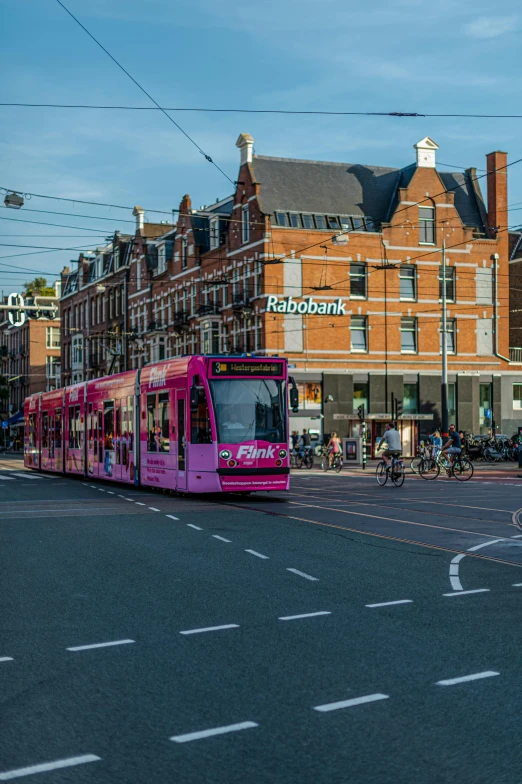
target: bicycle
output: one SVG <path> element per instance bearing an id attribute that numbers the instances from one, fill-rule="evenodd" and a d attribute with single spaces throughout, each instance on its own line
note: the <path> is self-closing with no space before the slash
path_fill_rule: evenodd
<path id="1" fill-rule="evenodd" d="M 313 451 L 311 446 L 306 446 L 302 452 L 303 453 L 298 453 L 296 458 L 297 468 L 300 468 L 304 465 L 306 469 L 311 469 L 313 465 Z"/>
<path id="2" fill-rule="evenodd" d="M 323 451 L 323 456 L 321 464 L 321 468 L 325 473 L 329 470 L 334 470 L 337 474 L 341 471 L 343 466 L 343 462 L 342 453 L 338 452 L 334 453 L 332 459 L 331 464 L 329 458 L 329 450 L 325 449 Z"/>
<path id="3" fill-rule="evenodd" d="M 472 462 L 468 459 L 462 456 L 462 453 L 454 455 L 454 460 L 453 464 L 446 460 L 440 451 L 435 460 L 430 460 L 429 475 L 425 476 L 421 473 L 422 478 L 434 479 L 438 477 L 441 470 L 444 470 L 449 478 L 453 477 L 460 481 L 467 481 L 472 478 L 474 471 Z"/>
<path id="4" fill-rule="evenodd" d="M 430 446 L 425 446 L 421 447 L 420 444 L 417 449 L 417 456 L 413 457 L 410 463 L 410 468 L 413 474 L 419 472 L 420 467 L 424 461 L 430 457 Z"/>
<path id="5" fill-rule="evenodd" d="M 396 487 L 400 487 L 404 483 L 405 477 L 405 473 L 404 464 L 402 458 L 392 454 L 391 459 L 391 464 L 387 465 L 383 459 L 376 467 L 376 481 L 381 486 L 385 485 L 389 476 Z"/>

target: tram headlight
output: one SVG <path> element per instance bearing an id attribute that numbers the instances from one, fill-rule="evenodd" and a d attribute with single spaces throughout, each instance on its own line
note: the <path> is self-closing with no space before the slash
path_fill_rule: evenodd
<path id="1" fill-rule="evenodd" d="M 282 460 L 281 459 L 277 459 L 276 462 L 276 466 L 281 466 L 282 462 Z"/>
<path id="2" fill-rule="evenodd" d="M 279 452 L 279 456 L 280 458 L 284 458 L 287 456 L 287 452 L 285 449 L 281 449 Z"/>
<path id="3" fill-rule="evenodd" d="M 230 467 L 235 467 L 236 463 L 236 461 L 232 459 L 230 459 L 227 464 L 229 468 Z"/>
<path id="4" fill-rule="evenodd" d="M 227 460 L 231 457 L 231 452 L 228 450 L 225 449 L 221 451 L 219 455 L 222 459 Z"/>

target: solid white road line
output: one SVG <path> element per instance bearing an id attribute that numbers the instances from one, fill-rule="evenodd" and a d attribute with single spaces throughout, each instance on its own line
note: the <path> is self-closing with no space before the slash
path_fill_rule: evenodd
<path id="1" fill-rule="evenodd" d="M 25 479 L 33 479 L 40 480 L 44 478 L 44 477 L 36 475 L 29 473 L 19 473 L 15 472 L 14 471 L 13 476 L 21 477 Z"/>
<path id="2" fill-rule="evenodd" d="M 173 515 L 167 514 L 166 517 L 167 517 L 174 520 L 179 521 L 179 518 Z"/>
<path id="3" fill-rule="evenodd" d="M 13 661 L 13 658 L 11 657 L 0 657 L 0 662 Z"/>
<path id="4" fill-rule="evenodd" d="M 249 553 L 259 558 L 264 559 L 269 559 L 269 557 L 258 552 L 250 549 L 246 549 L 245 552 Z"/>
<path id="5" fill-rule="evenodd" d="M 467 676 L 460 677 L 451 679 L 443 680 L 436 682 L 436 685 L 449 686 L 457 684 L 481 679 L 496 676 L 497 676 L 501 673 L 494 671 L 484 671 L 484 672 L 472 674 Z"/>
<path id="6" fill-rule="evenodd" d="M 202 528 L 193 524 L 187 524 L 187 527 L 190 527 L 196 530 L 203 530 Z M 175 519 L 177 519 L 176 517 Z"/>
<path id="7" fill-rule="evenodd" d="M 180 631 L 180 634 L 187 635 L 202 633 L 220 630 L 227 629 L 235 628 L 239 628 L 239 625 L 235 624 L 226 624 L 228 625 L 223 625 L 211 627 L 200 628 L 188 630 Z"/>
<path id="8" fill-rule="evenodd" d="M 389 698 L 389 695 L 377 693 L 360 697 L 327 704 L 314 707 L 314 710 L 321 712 L 327 712 L 345 708 Z"/>
<path id="9" fill-rule="evenodd" d="M 279 617 L 278 619 L 282 621 L 288 621 L 290 620 L 306 618 L 320 616 L 329 615 L 332 613 L 329 611 L 321 611 L 317 612 L 296 615 Z"/>
<path id="10" fill-rule="evenodd" d="M 0 480 L 3 481 L 17 481 L 13 479 L 13 477 L 0 475 Z"/>
<path id="11" fill-rule="evenodd" d="M 40 764 L 0 773 L 0 781 L 7 781 L 37 773 L 84 764 L 89 762 L 100 761 L 101 757 L 91 754 L 78 756 L 47 763 Z"/>
<path id="12" fill-rule="evenodd" d="M 259 726 L 258 724 L 251 721 L 247 721 L 239 723 L 210 729 L 206 730 L 179 735 L 170 737 L 170 740 L 179 743 L 183 743 L 191 741 L 242 730 L 250 728 L 254 728 Z"/>
<path id="13" fill-rule="evenodd" d="M 488 592 L 491 590 L 489 589 L 475 589 L 473 590 L 459 591 L 448 593 L 443 594 L 443 596 L 449 597 L 480 593 L 484 592 Z"/>
<path id="14" fill-rule="evenodd" d="M 383 607 L 387 606 L 403 604 L 407 603 L 411 603 L 414 601 L 412 600 L 397 600 L 393 601 L 380 603 L 368 604 L 364 605 L 369 608 Z"/>
<path id="15" fill-rule="evenodd" d="M 212 537 L 224 542 L 229 543 L 232 541 L 218 535 L 211 535 L 214 536 Z"/>
<path id="16" fill-rule="evenodd" d="M 305 578 L 312 581 L 318 581 L 318 579 L 303 572 L 294 568 L 287 568 L 288 572 L 289 571 Z"/>
<path id="17" fill-rule="evenodd" d="M 160 509 L 153 507 L 149 507 L 148 506 L 149 510 L 157 512 L 161 511 L 160 510 Z"/>
<path id="18" fill-rule="evenodd" d="M 503 538 L 498 538 L 480 544 L 470 548 L 464 553 L 460 553 L 451 560 L 449 571 L 450 582 L 454 591 L 461 591 L 463 590 L 459 575 L 459 565 L 461 560 L 465 557 L 468 552 L 473 552 L 497 543 L 510 540 Z"/>
<path id="19" fill-rule="evenodd" d="M 124 640 L 102 643 L 85 645 L 67 648 L 66 650 L 71 651 L 79 651 L 99 648 L 116 646 L 126 644 L 135 643 L 135 641 L 130 639 L 124 639 Z"/>

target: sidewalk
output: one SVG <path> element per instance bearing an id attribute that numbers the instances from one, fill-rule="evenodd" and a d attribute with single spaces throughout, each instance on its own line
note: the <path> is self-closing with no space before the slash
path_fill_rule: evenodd
<path id="1" fill-rule="evenodd" d="M 496 473 L 501 472 L 503 476 L 514 477 L 522 476 L 522 470 L 518 466 L 518 462 L 505 462 L 487 463 L 483 461 L 473 461 L 473 467 L 475 472 L 485 472 L 492 471 Z M 353 465 L 348 461 L 343 461 L 343 472 L 347 471 L 359 473 L 375 473 L 376 468 L 380 460 L 378 459 L 372 459 L 367 461 L 365 470 L 361 466 Z M 310 469 L 303 468 L 299 469 L 292 468 L 292 472 L 306 473 L 317 472 L 322 473 L 320 465 L 320 458 L 314 456 L 314 466 Z M 404 458 L 404 465 L 407 473 L 412 473 L 410 467 L 411 458 Z"/>

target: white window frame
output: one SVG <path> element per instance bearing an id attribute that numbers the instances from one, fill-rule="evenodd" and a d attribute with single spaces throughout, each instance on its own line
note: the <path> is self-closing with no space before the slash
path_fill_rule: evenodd
<path id="1" fill-rule="evenodd" d="M 247 204 L 242 206 L 241 211 L 242 244 L 247 244 L 250 240 L 250 233 L 249 210 L 249 205 Z"/>

